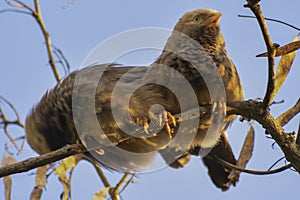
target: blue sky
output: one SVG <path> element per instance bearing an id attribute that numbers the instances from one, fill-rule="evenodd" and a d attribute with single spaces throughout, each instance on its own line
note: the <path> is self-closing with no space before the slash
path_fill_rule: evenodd
<path id="1" fill-rule="evenodd" d="M 169 0 L 140 1 L 136 0 L 126 1 L 117 0 L 105 1 L 94 0 L 86 1 L 78 0 L 74 6 L 68 9 L 61 9 L 70 1 L 41 1 L 41 7 L 46 26 L 52 37 L 52 42 L 63 51 L 71 65 L 73 70 L 78 69 L 89 52 L 98 44 L 113 35 L 134 28 L 150 27 L 173 28 L 176 22 L 185 12 L 199 8 L 210 8 L 222 12 L 221 27 L 226 43 L 228 52 L 237 67 L 244 87 L 246 100 L 264 96 L 267 74 L 267 60 L 263 58 L 255 58 L 255 55 L 266 50 L 256 21 L 252 19 L 237 18 L 238 14 L 252 14 L 248 9 L 243 8 L 244 0 L 234 1 L 230 0 L 225 3 L 215 0 L 208 1 L 198 0 L 179 1 Z M 178 170 L 167 168 L 155 172 L 137 175 L 136 184 L 131 184 L 122 195 L 123 199 L 191 199 L 259 199 L 266 196 L 271 199 L 294 198 L 300 182 L 299 174 L 289 170 L 279 174 L 268 176 L 258 176 L 242 174 L 236 187 L 224 193 L 216 189 L 210 180 L 204 167 L 199 158 L 193 158 L 186 168 Z M 29 110 L 39 99 L 46 90 L 54 86 L 56 82 L 47 63 L 47 57 L 42 35 L 32 17 L 14 13 L 5 13 L 0 15 L 0 95 L 12 101 L 20 113 L 23 122 Z M 272 148 L 273 140 L 267 139 L 262 128 L 255 123 L 256 134 L 254 155 L 247 168 L 264 170 L 282 156 L 281 150 L 276 145 Z M 82 161 L 75 171 L 73 179 L 73 200 L 82 199 L 91 199 L 94 193 L 103 187 L 90 164 Z M 300 93 L 296 86 L 300 85 L 300 78 L 299 57 L 296 57 L 293 67 L 276 100 L 285 100 L 284 104 L 274 105 L 271 109 L 272 113 L 276 116 L 290 107 L 297 101 Z M 295 0 L 287 1 L 263 1 L 262 6 L 265 16 L 282 20 L 300 27 L 299 20 L 299 2 Z M 33 186 L 34 178 L 29 172 L 13 176 L 13 199 L 28 199 Z M 274 42 L 284 45 L 293 39 L 298 32 L 285 26 L 269 22 L 270 32 Z M 238 154 L 247 131 L 247 124 L 236 121 L 228 132 L 234 151 Z M 124 64 L 144 64 L 151 63 L 160 52 L 152 52 L 141 55 L 137 54 L 122 58 Z M 58 199 L 62 189 L 55 176 L 51 176 L 42 199 Z M 22 159 L 37 155 L 26 143 L 23 153 L 15 158 Z M 4 144 L 9 141 L 4 134 L 0 131 L 0 158 L 4 151 Z M 299 116 L 285 128 L 288 132 L 298 129 Z M 106 171 L 107 176 L 112 183 L 120 179 L 120 174 Z M 16 137 L 23 135 L 23 130 L 16 128 L 10 128 L 12 135 Z M 3 184 L 0 180 L 0 200 L 3 196 Z M 0 9 L 6 7 L 5 3 L 1 0 Z M 61 75 L 64 71 L 60 69 Z"/>

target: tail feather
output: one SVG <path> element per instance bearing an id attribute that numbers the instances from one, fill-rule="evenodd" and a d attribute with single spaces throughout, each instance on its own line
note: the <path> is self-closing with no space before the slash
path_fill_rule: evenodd
<path id="1" fill-rule="evenodd" d="M 229 189 L 230 185 L 234 185 L 235 187 L 235 183 L 239 180 L 230 180 L 228 177 L 231 171 L 231 169 L 223 165 L 216 161 L 216 158 L 219 158 L 228 162 L 232 164 L 236 164 L 236 160 L 233 153 L 230 145 L 227 139 L 225 132 L 221 135 L 220 141 L 217 146 L 214 147 L 208 154 L 208 155 L 203 158 L 203 162 L 206 166 L 208 169 L 208 173 L 211 179 L 215 185 L 223 191 L 225 191 Z"/>

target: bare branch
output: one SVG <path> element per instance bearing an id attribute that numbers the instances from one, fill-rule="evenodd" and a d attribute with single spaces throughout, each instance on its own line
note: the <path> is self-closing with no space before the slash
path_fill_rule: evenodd
<path id="1" fill-rule="evenodd" d="M 134 183 L 134 180 L 135 174 L 131 174 L 131 176 L 128 180 L 124 185 L 122 189 L 121 189 L 119 193 L 121 194 L 128 186 L 130 183 Z"/>
<path id="2" fill-rule="evenodd" d="M 91 162 L 93 165 L 95 169 L 103 184 L 106 188 L 111 187 L 111 186 L 104 173 L 98 163 L 92 162 Z"/>
<path id="3" fill-rule="evenodd" d="M 269 175 L 281 172 L 288 169 L 292 167 L 292 165 L 291 163 L 282 167 L 278 168 L 278 169 L 263 171 L 252 170 L 246 169 L 243 168 L 232 164 L 226 161 L 219 158 L 214 158 L 221 164 L 233 169 L 246 173 L 256 175 Z"/>
<path id="4" fill-rule="evenodd" d="M 17 4 L 13 3 L 9 2 L 11 1 L 5 0 L 6 4 L 7 4 L 12 7 L 21 9 L 25 9 L 29 11 L 31 12 L 29 13 L 33 13 L 34 12 L 28 5 L 21 1 L 17 0 L 12 0 L 18 3 Z"/>
<path id="5" fill-rule="evenodd" d="M 55 63 L 55 60 L 53 55 L 53 51 L 51 43 L 51 39 L 49 34 L 46 29 L 41 13 L 40 7 L 39 4 L 39 0 L 34 0 L 35 11 L 34 11 L 33 15 L 38 24 L 39 25 L 44 37 L 46 45 L 49 62 L 50 65 L 57 82 L 61 81 L 59 80 L 61 79 Z"/>
<path id="6" fill-rule="evenodd" d="M 275 22 L 282 24 L 283 24 L 299 31 L 300 31 L 300 28 L 299 28 L 295 26 L 280 20 L 270 18 L 266 18 L 265 16 L 265 20 Z M 257 18 L 253 16 L 243 15 L 238 15 L 238 17 L 245 18 L 252 18 L 256 19 Z"/>
<path id="7" fill-rule="evenodd" d="M 72 144 L 74 145 L 67 146 L 62 148 L 55 151 L 50 152 L 46 154 L 32 158 L 27 159 L 23 161 L 0 168 L 0 178 L 1 178 L 8 175 L 25 172 L 35 168 L 49 164 L 67 157 L 73 155 L 86 152 L 87 151 L 85 147 L 81 144 Z"/>
<path id="8" fill-rule="evenodd" d="M 43 167 L 38 167 L 35 179 L 35 186 L 30 196 L 30 200 L 40 200 L 43 192 L 43 189 L 46 185 L 47 179 L 46 181 L 47 166 L 41 166 Z"/>
<path id="9" fill-rule="evenodd" d="M 247 0 L 248 5 L 245 5 L 245 7 L 249 7 L 254 14 L 257 19 L 258 22 L 267 48 L 268 56 L 268 81 L 266 93 L 263 102 L 264 108 L 268 107 L 271 103 L 272 100 L 271 97 L 275 87 L 274 81 L 275 83 L 275 63 L 274 59 L 276 51 L 268 30 L 265 19 L 263 16 L 261 7 L 258 0 Z"/>
<path id="10" fill-rule="evenodd" d="M 3 13 L 10 12 L 14 12 L 23 14 L 32 15 L 32 13 L 26 11 L 14 9 L 2 9 L 4 10 L 0 10 L 0 14 Z"/>
<path id="11" fill-rule="evenodd" d="M 49 58 L 49 63 L 56 80 L 58 83 L 60 80 L 60 76 L 58 70 L 56 66 L 55 61 L 53 54 L 53 51 L 51 43 L 51 39 L 49 33 L 48 33 L 43 20 L 39 3 L 39 0 L 34 0 L 34 9 L 33 9 L 29 6 L 23 2 L 18 0 L 13 0 L 18 3 L 16 4 L 12 3 L 7 0 L 4 1 L 10 6 L 14 8 L 19 8 L 17 9 L 9 9 L 1 10 L 0 13 L 9 12 L 16 12 L 24 14 L 28 14 L 32 16 L 37 22 L 41 30 L 45 40 L 48 58 Z M 24 9 L 28 11 L 18 10 L 19 9 Z M 64 57 L 62 57 L 64 60 L 65 61 Z"/>
<path id="12" fill-rule="evenodd" d="M 58 61 L 62 66 L 64 70 L 64 73 L 67 75 L 70 71 L 70 65 L 68 61 L 62 51 L 58 48 L 53 45 L 52 46 L 54 51 L 53 52 L 56 56 L 58 59 Z"/>
<path id="13" fill-rule="evenodd" d="M 296 104 L 291 108 L 282 114 L 276 119 L 278 123 L 282 126 L 284 126 L 295 116 L 300 112 L 300 98 L 299 98 Z"/>
<path id="14" fill-rule="evenodd" d="M 284 157 L 283 157 L 279 159 L 268 168 L 268 172 L 270 170 L 281 161 L 286 158 Z"/>
<path id="15" fill-rule="evenodd" d="M 9 139 L 10 141 L 17 150 L 19 152 L 20 152 L 22 148 L 18 148 L 17 144 L 13 137 L 10 134 L 8 130 L 8 126 L 11 125 L 16 125 L 22 128 L 24 128 L 24 125 L 21 123 L 19 114 L 18 113 L 18 112 L 12 103 L 6 99 L 4 97 L 0 96 L 0 102 L 2 101 L 12 110 L 15 115 L 17 119 L 12 121 L 13 120 L 8 120 L 5 115 L 0 106 L 0 123 L 1 127 L 4 131 L 4 132 Z"/>
<path id="16" fill-rule="evenodd" d="M 264 103 L 256 101 L 250 100 L 249 101 L 237 102 L 228 104 L 228 109 L 227 114 L 237 114 L 249 119 L 253 119 L 259 123 L 272 137 L 280 147 L 285 155 L 287 160 L 292 163 L 293 167 L 300 173 L 300 146 L 296 144 L 295 139 L 293 134 L 286 133 L 276 119 L 272 116 L 268 110 L 265 110 Z"/>
<path id="17" fill-rule="evenodd" d="M 0 100 L 4 101 L 13 111 L 17 118 L 15 121 L 11 122 L 7 121 L 7 123 L 12 123 L 18 125 L 23 128 L 24 128 L 24 126 L 20 121 L 20 117 L 17 110 L 11 102 L 4 98 L 5 97 L 0 96 Z"/>
<path id="18" fill-rule="evenodd" d="M 118 198 L 120 191 L 119 191 L 121 187 L 124 183 L 126 183 L 127 178 L 129 175 L 129 173 L 125 173 L 121 179 L 113 189 L 113 193 L 112 200 L 118 200 Z"/>

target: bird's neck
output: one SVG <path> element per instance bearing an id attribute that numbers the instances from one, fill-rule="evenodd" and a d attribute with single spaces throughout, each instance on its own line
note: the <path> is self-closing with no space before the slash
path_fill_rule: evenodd
<path id="1" fill-rule="evenodd" d="M 196 37 L 191 38 L 187 36 L 177 35 L 173 33 L 168 40 L 166 45 L 162 53 L 158 58 L 152 65 L 153 68 L 156 64 L 168 66 L 176 70 L 182 74 L 190 80 L 199 78 L 199 74 L 197 70 L 192 66 L 198 66 L 205 62 L 206 63 L 210 63 L 215 62 L 219 58 L 220 50 L 224 49 L 224 41 L 222 36 L 219 30 L 212 30 L 208 29 L 204 35 L 211 33 L 209 36 L 196 39 Z"/>

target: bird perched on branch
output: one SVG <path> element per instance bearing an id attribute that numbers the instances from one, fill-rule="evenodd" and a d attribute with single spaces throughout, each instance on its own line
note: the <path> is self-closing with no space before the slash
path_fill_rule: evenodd
<path id="1" fill-rule="evenodd" d="M 222 78 L 226 95 L 226 102 L 240 101 L 244 99 L 244 95 L 239 76 L 235 67 L 228 55 L 225 46 L 225 42 L 220 30 L 219 21 L 222 13 L 211 10 L 196 10 L 185 14 L 175 26 L 174 31 L 186 34 L 200 44 L 205 52 L 199 52 L 191 50 L 187 51 L 188 56 L 194 61 L 198 62 L 198 65 L 205 64 L 207 69 L 210 70 L 212 66 L 208 66 L 211 64 L 210 58 L 211 58 Z M 204 120 L 200 121 L 198 132 L 188 152 L 184 154 L 176 161 L 175 161 L 169 165 L 175 168 L 183 167 L 189 160 L 189 155 L 199 155 L 199 149 L 214 147 L 203 159 L 204 164 L 208 167 L 210 176 L 216 186 L 220 188 L 224 191 L 228 189 L 230 185 L 235 183 L 228 179 L 228 176 L 231 170 L 216 162 L 214 158 L 217 157 L 234 164 L 236 161 L 226 137 L 225 131 L 234 119 L 236 116 L 228 116 L 225 120 L 225 124 L 217 141 L 215 136 L 212 140 L 207 140 L 203 143 L 203 137 L 208 129 L 201 126 L 207 122 Z M 199 106 L 211 103 L 211 97 L 208 90 L 206 81 L 190 66 L 188 66 L 184 59 L 180 59 L 175 53 L 164 51 L 156 62 L 165 64 L 180 71 L 189 81 L 192 85 L 198 98 Z M 179 42 L 178 46 L 173 48 L 185 48 L 179 46 L 183 43 Z M 168 42 L 174 46 L 175 42 L 170 41 Z M 213 89 L 217 91 L 221 91 L 216 88 Z M 205 75 L 209 77 L 211 75 L 207 74 Z M 171 110 L 175 108 L 174 104 Z M 207 123 L 211 123 L 209 119 Z M 172 36 L 168 39 L 171 40 Z"/>
<path id="2" fill-rule="evenodd" d="M 103 165 L 116 170 L 129 171 L 150 165 L 155 154 L 159 152 L 169 165 L 176 168 L 184 166 L 188 161 L 190 155 L 201 155 L 201 149 L 211 150 L 203 159 L 204 163 L 208 168 L 208 172 L 215 185 L 223 190 L 227 190 L 231 184 L 236 184 L 227 178 L 231 170 L 218 163 L 215 159 L 215 156 L 235 165 L 236 161 L 226 137 L 225 131 L 235 116 L 225 117 L 224 122 L 218 123 L 218 116 L 224 114 L 221 108 L 227 106 L 221 103 L 243 100 L 243 92 L 238 74 L 235 67 L 227 54 L 223 37 L 220 31 L 219 22 L 222 13 L 213 10 L 199 9 L 188 13 L 180 18 L 166 44 L 162 53 L 154 63 L 148 67 L 128 67 L 113 65 L 97 65 L 73 72 L 44 95 L 40 101 L 31 111 L 26 119 L 25 129 L 27 141 L 35 151 L 42 154 L 55 150 L 69 144 L 81 142 L 87 146 L 90 151 L 87 155 L 94 163 L 95 159 Z M 211 110 L 205 111 L 204 117 L 200 115 L 190 120 L 182 121 L 186 112 L 195 108 L 208 108 L 210 105 Z M 222 128 L 209 133 L 209 126 Z M 212 118 L 215 112 L 217 117 Z"/>

